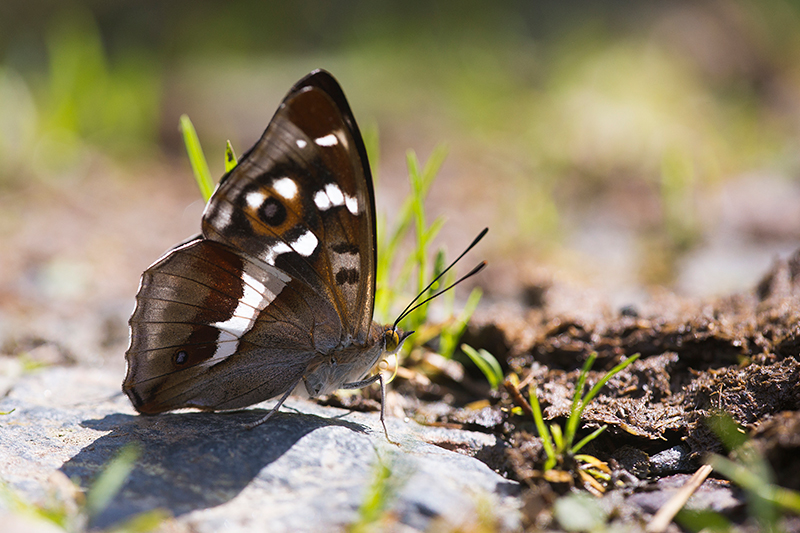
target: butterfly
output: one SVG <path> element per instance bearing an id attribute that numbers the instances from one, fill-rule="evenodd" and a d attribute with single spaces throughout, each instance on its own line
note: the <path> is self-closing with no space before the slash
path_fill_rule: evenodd
<path id="1" fill-rule="evenodd" d="M 381 359 L 397 352 L 410 334 L 396 326 L 412 305 L 390 326 L 373 322 L 377 252 L 374 190 L 363 139 L 340 85 L 327 71 L 316 70 L 292 86 L 260 139 L 219 182 L 202 215 L 202 233 L 170 249 L 143 273 L 130 322 L 130 343 L 126 353 L 127 371 L 122 387 L 137 411 L 149 415 L 187 407 L 216 411 L 237 409 L 281 396 L 277 404 L 251 428 L 267 420 L 302 382 L 310 398 L 329 394 L 338 389 L 357 389 L 381 381 L 381 420 L 383 424 L 385 387 L 380 373 L 366 377 Z"/>

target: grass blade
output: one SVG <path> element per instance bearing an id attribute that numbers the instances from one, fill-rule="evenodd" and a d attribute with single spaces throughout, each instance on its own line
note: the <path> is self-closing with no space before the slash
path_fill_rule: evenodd
<path id="1" fill-rule="evenodd" d="M 557 457 L 549 431 L 544 422 L 539 402 L 534 387 L 530 387 L 529 391 L 530 403 L 533 413 L 535 425 L 542 441 L 545 452 L 548 458 L 543 468 L 544 472 L 551 469 L 557 464 Z"/>
<path id="2" fill-rule="evenodd" d="M 476 287 L 471 292 L 461 313 L 454 323 L 443 327 L 440 336 L 440 345 L 439 350 L 440 354 L 449 359 L 453 356 L 454 351 L 466 328 L 469 321 L 482 297 L 482 291 Z"/>
<path id="3" fill-rule="evenodd" d="M 214 185 L 212 177 L 195 129 L 188 116 L 184 114 L 180 118 L 180 127 L 194 176 L 198 185 L 203 199 L 207 202 L 214 190 Z"/>
<path id="4" fill-rule="evenodd" d="M 461 348 L 482 372 L 487 379 L 492 389 L 496 390 L 503 377 L 503 372 L 501 367 L 496 358 L 485 349 L 477 350 L 466 344 L 462 344 Z"/>
<path id="5" fill-rule="evenodd" d="M 133 468 L 136 461 L 141 453 L 137 445 L 127 445 L 107 464 L 88 492 L 86 500 L 86 511 L 89 516 L 96 516 L 105 509 L 124 484 Z"/>
<path id="6" fill-rule="evenodd" d="M 566 436 L 567 448 L 570 447 L 575 435 L 584 409 L 589 400 L 582 399 L 583 391 L 588 375 L 590 369 L 596 360 L 597 354 L 593 352 L 589 356 L 585 362 L 579 375 L 579 378 L 575 388 L 569 416 L 566 425 L 565 432 Z"/>
<path id="7" fill-rule="evenodd" d="M 603 425 L 603 426 L 597 429 L 593 432 L 582 439 L 569 450 L 573 454 L 577 454 L 586 444 L 594 439 L 602 433 L 607 427 L 607 425 Z"/>
<path id="8" fill-rule="evenodd" d="M 638 359 L 641 354 L 635 354 L 617 365 L 600 379 L 592 388 L 583 399 L 583 408 L 591 402 L 593 398 L 597 395 L 604 385 L 615 375 Z M 583 410 L 581 409 L 581 415 Z"/>
<path id="9" fill-rule="evenodd" d="M 230 140 L 226 141 L 225 160 L 225 173 L 227 173 L 234 169 L 237 165 L 238 161 Z"/>

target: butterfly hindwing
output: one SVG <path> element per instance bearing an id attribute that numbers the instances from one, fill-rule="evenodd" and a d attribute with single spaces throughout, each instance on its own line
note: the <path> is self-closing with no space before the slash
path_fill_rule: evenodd
<path id="1" fill-rule="evenodd" d="M 307 287 L 275 268 L 252 263 L 222 244 L 198 238 L 173 249 L 144 273 L 135 311 L 130 321 L 131 343 L 127 354 L 129 370 L 123 387 L 140 412 L 155 413 L 182 407 L 229 409 L 249 405 L 272 397 L 295 385 L 320 349 L 329 349 L 339 342 L 340 330 L 335 327 L 335 309 Z"/>
<path id="2" fill-rule="evenodd" d="M 331 301 L 338 311 L 344 335 L 363 343 L 367 338 L 372 318 L 375 260 L 375 209 L 371 178 L 362 139 L 341 90 L 330 75 L 321 71 L 312 74 L 297 84 L 283 102 L 260 140 L 222 181 L 209 203 L 203 218 L 203 236 L 244 251 L 254 259 L 276 267 L 311 287 L 320 297 Z"/>

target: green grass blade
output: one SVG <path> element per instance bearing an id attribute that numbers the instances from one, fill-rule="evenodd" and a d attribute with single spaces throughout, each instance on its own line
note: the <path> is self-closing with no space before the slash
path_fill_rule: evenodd
<path id="1" fill-rule="evenodd" d="M 131 444 L 124 447 L 105 467 L 88 492 L 86 500 L 86 511 L 89 516 L 96 516 L 105 509 L 124 484 L 133 468 L 136 461 L 140 454 L 139 447 Z"/>
<path id="2" fill-rule="evenodd" d="M 597 354 L 593 352 L 589 355 L 582 368 L 575 389 L 570 410 L 570 414 L 567 421 L 565 431 L 566 448 L 570 449 L 579 425 L 582 413 L 585 407 L 585 402 L 582 397 L 588 374 L 596 359 Z"/>
<path id="3" fill-rule="evenodd" d="M 171 514 L 165 509 L 158 508 L 141 513 L 124 520 L 120 523 L 115 524 L 111 530 L 102 530 L 108 533 L 145 533 L 153 531 L 160 531 L 169 530 L 169 526 L 163 528 L 164 522 L 170 518 Z M 158 526 L 162 526 L 160 530 Z"/>
<path id="4" fill-rule="evenodd" d="M 424 202 L 431 186 L 446 156 L 446 149 L 442 147 L 437 147 L 422 169 L 420 169 L 419 160 L 413 151 L 407 152 L 407 163 L 412 193 L 412 201 L 411 206 L 416 229 L 417 241 L 416 257 L 419 275 L 418 280 L 418 292 L 422 290 L 426 284 L 425 274 L 428 269 L 427 245 L 433 238 L 440 228 L 441 222 L 434 231 L 435 222 L 429 229 L 425 221 L 425 209 Z"/>
<path id="5" fill-rule="evenodd" d="M 533 412 L 534 422 L 542 442 L 547 458 L 543 468 L 544 472 L 551 469 L 557 464 L 557 456 L 551 438 L 549 431 L 544 422 L 540 405 L 534 387 L 530 387 L 529 392 L 530 404 Z"/>
<path id="6" fill-rule="evenodd" d="M 580 420 L 585 409 L 588 405 L 600 391 L 605 384 L 615 375 L 638 359 L 641 354 L 635 354 L 617 365 L 604 375 L 577 404 L 573 404 L 570 416 L 567 422 L 567 447 L 571 447 L 571 443 L 577 431 Z M 589 369 L 596 358 L 596 354 L 592 354 L 584 365 L 579 382 L 581 389 Z"/>
<path id="7" fill-rule="evenodd" d="M 427 259 L 425 247 L 426 242 L 425 235 L 426 229 L 424 203 L 425 196 L 423 190 L 423 178 L 419 168 L 419 163 L 415 154 L 412 150 L 407 153 L 407 162 L 412 192 L 412 211 L 416 235 L 416 248 L 413 256 L 416 264 L 418 273 L 417 282 L 417 288 L 416 292 L 421 292 L 425 285 L 425 273 L 427 270 Z"/>
<path id="8" fill-rule="evenodd" d="M 620 363 L 613 368 L 596 383 L 583 399 L 583 408 L 590 403 L 608 381 L 615 375 L 638 359 L 641 354 L 635 354 Z"/>
<path id="9" fill-rule="evenodd" d="M 391 469 L 382 463 L 378 463 L 373 480 L 363 501 L 358 511 L 358 520 L 350 526 L 349 533 L 357 533 L 370 531 L 370 526 L 374 525 L 381 518 L 391 496 L 391 490 L 389 481 L 392 475 Z"/>
<path id="10" fill-rule="evenodd" d="M 584 364 L 579 375 L 579 379 L 576 385 L 572 403 L 574 407 L 581 398 L 586 381 L 588 377 L 588 373 L 595 361 L 597 356 L 596 352 L 592 352 L 587 359 Z"/>
<path id="11" fill-rule="evenodd" d="M 709 509 L 697 510 L 682 508 L 675 517 L 675 521 L 689 531 L 698 532 L 702 531 L 711 533 L 716 532 L 728 532 L 735 531 L 731 522 L 720 513 Z"/>
<path id="12" fill-rule="evenodd" d="M 397 498 L 399 492 L 408 481 L 409 477 L 413 472 L 403 468 L 394 466 L 391 456 L 387 464 L 379 457 L 373 469 L 373 478 L 366 492 L 359 508 L 356 520 L 344 529 L 349 533 L 367 533 L 379 531 L 383 531 L 387 522 L 392 523 L 392 506 Z"/>
<path id="13" fill-rule="evenodd" d="M 188 116 L 184 114 L 180 118 L 180 127 L 192 169 L 203 199 L 207 202 L 214 190 L 214 185 L 208 165 L 201 146 L 195 129 Z"/>
<path id="14" fill-rule="evenodd" d="M 444 223 L 444 218 L 438 217 L 428 228 L 423 231 L 420 239 L 417 243 L 417 252 L 408 258 L 404 270 L 410 277 L 410 273 L 416 265 L 418 280 L 418 293 L 434 278 L 426 275 L 429 261 L 427 251 L 431 242 L 440 231 Z M 430 303 L 426 303 L 418 308 L 412 313 L 409 316 L 408 322 L 410 329 L 415 329 L 426 322 L 428 318 L 427 312 L 429 308 Z M 432 294 L 434 288 L 432 287 L 425 294 Z"/>
<path id="15" fill-rule="evenodd" d="M 377 124 L 371 123 L 361 128 L 362 137 L 367 154 L 374 186 L 379 183 L 379 175 L 378 170 L 380 166 L 381 153 L 380 152 L 380 139 L 379 130 Z"/>
<path id="16" fill-rule="evenodd" d="M 446 258 L 444 249 L 439 249 L 436 254 L 433 263 L 432 280 L 440 276 L 440 275 L 446 267 Z M 431 288 L 429 292 L 435 292 L 440 286 L 444 284 L 444 280 L 440 280 L 433 286 Z"/>
<path id="17" fill-rule="evenodd" d="M 597 429 L 582 439 L 570 449 L 571 454 L 576 454 L 587 444 L 593 440 L 603 432 L 607 427 L 607 425 L 603 425 L 603 426 Z"/>
<path id="18" fill-rule="evenodd" d="M 763 478 L 744 466 L 719 455 L 713 455 L 708 458 L 707 463 L 717 472 L 746 490 L 755 493 L 764 498 L 770 498 L 771 485 L 767 482 Z"/>
<path id="19" fill-rule="evenodd" d="M 448 149 L 446 145 L 438 145 L 434 150 L 426 163 L 422 173 L 424 186 L 424 193 L 427 195 L 428 190 L 438 174 L 448 154 Z"/>
<path id="20" fill-rule="evenodd" d="M 440 354 L 447 358 L 451 358 L 465 330 L 470 319 L 475 311 L 482 296 L 482 291 L 477 287 L 472 290 L 464 307 L 458 318 L 453 323 L 442 328 L 440 335 Z"/>
<path id="21" fill-rule="evenodd" d="M 774 486 L 773 501 L 780 507 L 796 514 L 800 514 L 800 493 L 780 486 Z"/>
<path id="22" fill-rule="evenodd" d="M 778 518 L 778 501 L 776 497 L 776 486 L 770 483 L 768 478 L 762 475 L 762 473 L 718 455 L 713 455 L 706 461 L 715 471 L 727 478 L 733 483 L 744 489 L 747 494 L 749 512 L 759 523 L 762 530 L 774 531 Z M 796 513 L 798 509 L 789 509 Z"/>
<path id="23" fill-rule="evenodd" d="M 718 413 L 708 419 L 707 423 L 714 433 L 721 441 L 728 451 L 741 449 L 749 440 L 747 436 L 746 430 L 736 423 L 730 415 L 726 413 Z"/>
<path id="24" fill-rule="evenodd" d="M 225 160 L 225 173 L 227 173 L 234 169 L 237 165 L 238 161 L 230 140 L 226 141 Z"/>
<path id="25" fill-rule="evenodd" d="M 496 358 L 489 352 L 484 349 L 476 350 L 472 347 L 466 344 L 462 344 L 461 348 L 482 372 L 491 386 L 492 390 L 496 390 L 503 377 L 503 372 L 501 367 Z"/>
<path id="26" fill-rule="evenodd" d="M 437 146 L 422 171 L 418 160 L 413 151 L 407 152 L 407 162 L 411 191 L 402 204 L 392 231 L 388 230 L 385 223 L 379 225 L 379 244 L 380 252 L 376 269 L 376 276 L 378 287 L 375 305 L 375 315 L 387 322 L 395 299 L 402 292 L 392 287 L 407 288 L 415 266 L 422 268 L 417 268 L 417 292 L 424 287 L 427 273 L 426 261 L 427 247 L 441 227 L 443 222 L 438 219 L 429 227 L 425 226 L 424 201 L 446 154 L 446 149 Z M 416 238 L 415 252 L 409 255 L 398 276 L 390 284 L 389 280 L 392 267 L 396 262 L 397 251 L 402 241 L 407 238 L 412 230 L 413 225 Z M 413 328 L 425 319 L 424 306 L 420 312 L 415 312 L 407 323 Z M 412 343 L 406 343 L 405 347 L 411 347 Z"/>
<path id="27" fill-rule="evenodd" d="M 561 428 L 558 424 L 554 423 L 550 425 L 550 433 L 553 439 L 554 444 L 555 448 L 557 454 L 561 455 L 565 451 L 565 447 L 564 436 Z"/>

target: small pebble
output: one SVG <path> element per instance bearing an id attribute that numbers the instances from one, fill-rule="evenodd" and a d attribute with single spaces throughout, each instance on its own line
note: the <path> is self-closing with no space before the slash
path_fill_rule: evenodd
<path id="1" fill-rule="evenodd" d="M 677 445 L 673 447 L 653 455 L 650 458 L 650 472 L 654 475 L 665 475 L 677 473 L 693 472 L 698 467 L 689 457 L 690 453 L 688 448 L 683 445 Z"/>

